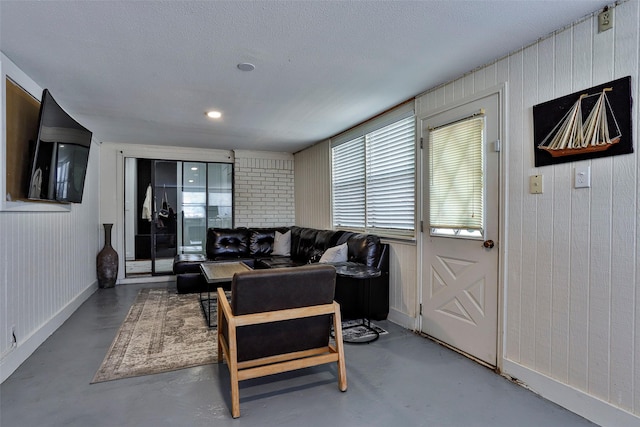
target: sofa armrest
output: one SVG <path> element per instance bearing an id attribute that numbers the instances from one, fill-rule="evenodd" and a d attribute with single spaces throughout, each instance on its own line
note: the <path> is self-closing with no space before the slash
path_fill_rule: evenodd
<path id="1" fill-rule="evenodd" d="M 177 275 L 179 274 L 192 273 L 200 273 L 200 263 L 207 261 L 206 256 L 199 254 L 180 254 L 175 256 L 173 264 L 173 273 Z"/>

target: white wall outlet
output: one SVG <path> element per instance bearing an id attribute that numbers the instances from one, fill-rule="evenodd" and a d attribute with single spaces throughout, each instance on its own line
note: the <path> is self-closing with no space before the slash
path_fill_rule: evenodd
<path id="1" fill-rule="evenodd" d="M 541 175 L 532 175 L 531 177 L 530 175 L 529 185 L 529 189 L 531 194 L 542 194 L 543 192 L 543 176 Z"/>
<path id="2" fill-rule="evenodd" d="M 590 166 L 586 165 L 575 166 L 574 187 L 577 188 L 590 188 Z"/>
<path id="3" fill-rule="evenodd" d="M 603 32 L 612 28 L 613 26 L 613 9 L 611 8 L 605 7 L 603 11 L 598 15 L 598 32 Z"/>

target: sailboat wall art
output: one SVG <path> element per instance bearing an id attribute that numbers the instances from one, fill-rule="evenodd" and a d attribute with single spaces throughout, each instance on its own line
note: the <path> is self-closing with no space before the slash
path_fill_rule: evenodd
<path id="1" fill-rule="evenodd" d="M 533 106 L 535 167 L 567 162 L 631 153 L 633 152 L 631 110 L 632 112 L 631 77 L 627 76 L 616 80 L 537 105 Z"/>

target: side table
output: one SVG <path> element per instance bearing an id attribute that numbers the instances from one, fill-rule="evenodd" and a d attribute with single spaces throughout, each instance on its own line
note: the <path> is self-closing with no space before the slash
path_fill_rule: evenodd
<path id="1" fill-rule="evenodd" d="M 344 342 L 357 344 L 373 342 L 379 338 L 379 332 L 375 329 L 371 327 L 370 312 L 371 314 L 371 279 L 381 276 L 381 269 L 360 264 L 346 262 L 344 263 L 335 264 L 336 274 L 340 276 L 363 281 L 365 300 L 364 304 L 366 311 L 361 324 L 353 325 L 343 329 L 358 327 L 363 327 L 372 333 L 373 337 L 363 340 L 344 340 Z"/>

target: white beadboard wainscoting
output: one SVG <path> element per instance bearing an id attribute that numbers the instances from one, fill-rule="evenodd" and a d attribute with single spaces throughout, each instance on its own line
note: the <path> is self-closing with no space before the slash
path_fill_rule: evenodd
<path id="1" fill-rule="evenodd" d="M 507 86 L 506 135 L 503 142 L 506 168 L 501 177 L 508 180 L 502 210 L 506 215 L 506 260 L 504 276 L 504 371 L 516 377 L 544 396 L 600 424 L 610 426 L 640 426 L 640 265 L 638 249 L 640 242 L 640 168 L 638 144 L 638 84 L 640 11 L 638 1 L 627 1 L 614 8 L 615 23 L 612 30 L 598 33 L 595 15 L 567 27 L 523 49 L 416 98 L 418 115 L 424 117 L 504 82 Z M 578 162 L 591 167 L 591 188 L 573 188 L 574 163 L 534 168 L 532 107 L 537 104 L 628 75 L 632 78 L 634 154 Z M 528 192 L 529 176 L 543 174 L 544 194 L 535 195 Z"/>

